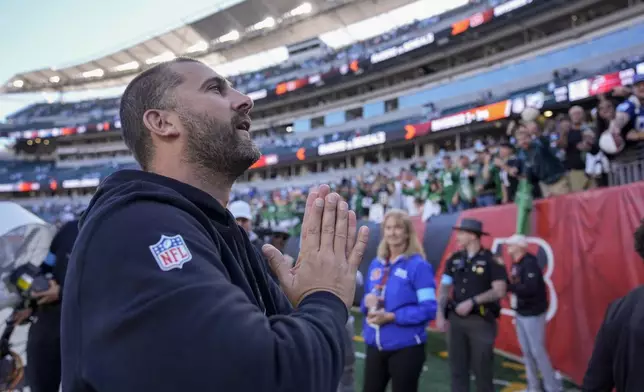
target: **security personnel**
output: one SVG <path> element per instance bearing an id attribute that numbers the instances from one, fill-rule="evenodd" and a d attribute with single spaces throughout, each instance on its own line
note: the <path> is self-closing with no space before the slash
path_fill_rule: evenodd
<path id="1" fill-rule="evenodd" d="M 17 313 L 16 318 L 19 323 L 31 317 L 31 324 L 28 335 L 27 346 L 27 361 L 26 376 L 27 382 L 32 392 L 59 392 L 61 380 L 61 353 L 60 349 L 61 297 L 68 261 L 78 234 L 78 218 L 62 225 L 53 239 L 47 256 L 40 268 L 40 272 L 49 278 L 49 289 L 31 294 L 34 299 L 34 306 Z"/>
<path id="2" fill-rule="evenodd" d="M 447 261 L 441 281 L 441 289 L 439 297 L 439 309 L 437 313 L 437 325 L 439 329 L 444 330 L 449 319 L 448 338 L 449 360 L 451 372 L 451 384 L 453 392 L 470 391 L 470 369 L 474 373 L 477 392 L 494 392 L 493 379 L 493 351 L 497 330 L 497 319 L 500 314 L 500 305 L 499 300 L 505 296 L 507 287 L 507 276 L 505 268 L 488 249 L 482 248 L 480 241 L 482 235 L 488 235 L 483 230 L 482 222 L 474 219 L 463 219 L 460 225 L 455 227 L 457 243 L 462 249 L 453 254 Z M 454 291 L 450 299 L 450 288 Z"/>

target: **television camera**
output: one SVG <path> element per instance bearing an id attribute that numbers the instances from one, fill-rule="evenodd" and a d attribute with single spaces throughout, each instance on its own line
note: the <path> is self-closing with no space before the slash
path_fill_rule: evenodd
<path id="1" fill-rule="evenodd" d="M 55 233 L 55 229 L 30 212 L 15 203 L 5 202 L 0 202 L 0 268 L 0 314 L 6 318 L 6 325 L 0 336 L 0 392 L 22 390 L 24 375 L 24 364 L 23 359 L 13 346 L 11 339 L 14 335 L 24 335 L 26 341 L 26 330 L 18 327 L 28 323 L 32 320 L 26 319 L 19 324 L 15 321 L 17 312 L 36 306 L 31 293 L 46 290 L 49 286 L 49 276 L 42 274 L 39 267 L 33 263 L 40 263 L 48 253 L 49 245 Z"/>

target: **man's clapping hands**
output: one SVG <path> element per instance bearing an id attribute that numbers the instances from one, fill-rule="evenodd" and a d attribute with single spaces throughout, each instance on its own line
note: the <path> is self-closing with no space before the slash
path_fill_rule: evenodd
<path id="1" fill-rule="evenodd" d="M 294 268 L 276 248 L 265 244 L 262 250 L 281 284 L 282 289 L 292 304 L 296 306 L 309 294 L 319 291 L 328 291 L 338 296 L 349 307 L 353 303 L 356 281 L 356 272 L 362 260 L 368 240 L 368 228 L 364 226 L 357 231 L 357 221 L 355 213 L 348 209 L 348 204 L 336 193 L 330 193 L 330 187 L 323 185 L 310 191 L 308 196 L 303 220 L 300 252 Z"/>

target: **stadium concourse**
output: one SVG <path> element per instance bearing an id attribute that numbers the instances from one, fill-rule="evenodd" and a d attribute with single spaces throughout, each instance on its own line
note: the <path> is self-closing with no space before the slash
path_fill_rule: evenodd
<path id="1" fill-rule="evenodd" d="M 83 210 L 102 179 L 117 170 L 138 168 L 120 136 L 119 97 L 112 86 L 123 86 L 144 68 L 185 54 L 206 62 L 254 100 L 252 135 L 263 156 L 233 187 L 233 200 L 246 200 L 252 208 L 255 231 L 261 236 L 286 231 L 292 236 L 286 251 L 296 256 L 304 202 L 310 185 L 328 183 L 348 201 L 360 219 L 376 226 L 389 208 L 404 208 L 420 223 L 454 218 L 459 213 L 517 202 L 519 178 L 531 181 L 534 200 L 637 182 L 644 179 L 644 145 L 605 133 L 619 106 L 640 98 L 644 63 L 644 3 L 625 0 L 519 0 L 459 1 L 448 7 L 432 0 L 372 2 L 362 1 L 299 3 L 283 0 L 275 2 L 281 17 L 267 18 L 261 1 L 247 0 L 227 10 L 228 16 L 217 13 L 174 31 L 89 63 L 56 70 L 47 69 L 17 74 L 0 91 L 11 95 L 57 88 L 67 99 L 53 102 L 37 102 L 9 116 L 0 126 L 0 198 L 15 201 L 56 226 Z M 449 391 L 448 369 L 443 335 L 431 333 L 427 346 L 428 358 L 421 378 L 422 390 Z M 525 374 L 516 354 L 496 357 L 496 388 L 505 391 L 525 390 Z M 357 315 L 355 343 L 359 362 L 365 351 L 360 335 L 361 317 Z M 426 249 L 428 257 L 440 264 L 443 250 Z M 231 14 L 245 30 L 228 31 Z M 544 145 L 538 154 L 530 153 L 532 137 Z M 581 382 L 579 365 L 564 376 Z M 361 386 L 362 368 L 358 361 L 357 382 Z M 173 35 L 189 37 L 183 45 Z"/>

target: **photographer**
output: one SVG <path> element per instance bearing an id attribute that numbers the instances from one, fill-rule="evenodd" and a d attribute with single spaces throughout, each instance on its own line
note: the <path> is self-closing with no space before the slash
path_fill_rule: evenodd
<path id="1" fill-rule="evenodd" d="M 78 220 L 73 220 L 64 224 L 59 230 L 52 241 L 47 257 L 40 267 L 40 272 L 49 279 L 49 288 L 44 291 L 32 292 L 32 306 L 16 313 L 15 320 L 19 324 L 31 318 L 31 325 L 29 331 L 27 345 L 27 361 L 26 376 L 27 382 L 32 392 L 55 392 L 59 391 L 61 380 L 60 324 L 61 320 L 61 297 L 68 260 L 78 233 Z"/>

